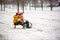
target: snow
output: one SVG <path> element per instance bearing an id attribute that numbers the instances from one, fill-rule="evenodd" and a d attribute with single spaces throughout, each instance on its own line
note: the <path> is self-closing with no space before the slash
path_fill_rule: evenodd
<path id="1" fill-rule="evenodd" d="M 28 7 L 27 8 L 25 11 L 24 16 L 25 19 L 30 21 L 32 24 L 33 25 L 31 29 L 22 29 L 21 30 L 22 26 L 17 26 L 17 28 L 15 29 L 13 29 L 14 26 L 13 23 L 12 19 L 13 21 L 13 16 L 17 10 L 16 9 L 6 8 L 6 11 L 0 11 L 0 40 L 60 40 L 60 8 L 59 10 L 60 7 L 54 7 L 52 12 L 50 9 L 50 8 L 45 7 L 42 12 L 41 8 L 37 8 L 35 11 L 33 7 L 32 8 L 30 11 Z"/>

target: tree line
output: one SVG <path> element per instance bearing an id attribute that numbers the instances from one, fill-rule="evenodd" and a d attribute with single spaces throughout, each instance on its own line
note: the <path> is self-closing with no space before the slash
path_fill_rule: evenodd
<path id="1" fill-rule="evenodd" d="M 35 10 L 36 8 L 36 6 L 35 6 L 38 2 L 39 1 L 41 2 L 41 7 L 43 11 L 43 2 L 50 2 L 50 6 L 51 4 L 52 5 L 52 0 L 5 0 L 0 0 L 1 8 L 1 12 L 2 10 L 2 5 L 4 5 L 4 8 L 3 8 L 5 12 L 5 5 L 8 4 L 17 4 L 17 10 L 19 13 L 19 3 L 21 6 L 24 13 L 24 7 L 26 3 L 27 5 L 31 3 L 32 5 L 33 3 Z M 52 6 L 51 6 L 51 10 L 52 10 Z"/>

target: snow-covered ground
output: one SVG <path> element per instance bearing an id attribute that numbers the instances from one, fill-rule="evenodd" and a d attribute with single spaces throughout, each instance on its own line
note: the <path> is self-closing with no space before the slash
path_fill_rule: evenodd
<path id="1" fill-rule="evenodd" d="M 43 12 L 41 8 L 37 8 L 35 11 L 33 7 L 31 10 L 27 9 L 25 10 L 24 17 L 25 19 L 30 21 L 33 25 L 31 29 L 22 29 L 21 30 L 22 26 L 17 26 L 17 29 L 13 29 L 14 25 L 13 24 L 13 15 L 15 14 L 16 10 L 17 9 L 6 8 L 6 11 L 0 11 L 0 40 L 60 40 L 60 8 L 59 10 L 60 7 L 57 7 L 53 8 L 53 11 L 50 11 L 50 8 L 45 7 L 43 10 Z M 28 8 L 28 7 L 27 6 L 27 8 Z"/>

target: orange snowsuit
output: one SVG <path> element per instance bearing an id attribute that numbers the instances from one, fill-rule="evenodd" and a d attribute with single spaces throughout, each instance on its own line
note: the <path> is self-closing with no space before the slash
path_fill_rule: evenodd
<path id="1" fill-rule="evenodd" d="M 24 22 L 24 20 L 22 16 L 19 16 L 19 17 L 15 15 L 13 18 L 14 18 L 13 21 L 15 23 L 19 21 L 22 22 Z M 19 20 L 18 21 L 18 19 L 19 19 Z"/>
<path id="2" fill-rule="evenodd" d="M 19 19 L 20 22 L 24 22 L 24 20 L 22 16 L 19 16 L 20 21 Z"/>
<path id="3" fill-rule="evenodd" d="M 14 23 L 18 22 L 18 16 L 14 15 L 16 16 L 13 16 L 13 21 Z"/>

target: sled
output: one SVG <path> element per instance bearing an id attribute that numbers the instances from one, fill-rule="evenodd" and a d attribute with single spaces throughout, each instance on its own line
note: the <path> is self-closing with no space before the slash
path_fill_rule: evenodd
<path id="1" fill-rule="evenodd" d="M 32 24 L 33 23 L 29 22 L 29 27 L 32 28 Z M 25 29 L 27 24 L 23 25 L 24 26 L 21 25 L 23 28 L 21 29 Z M 16 25 L 14 25 L 14 29 L 18 26 Z M 17 24 L 19 25 L 21 24 Z"/>

